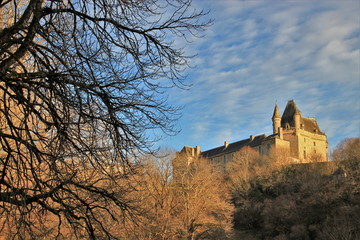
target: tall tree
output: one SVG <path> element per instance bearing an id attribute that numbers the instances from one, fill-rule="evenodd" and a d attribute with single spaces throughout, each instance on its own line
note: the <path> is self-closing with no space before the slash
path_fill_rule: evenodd
<path id="1" fill-rule="evenodd" d="M 224 184 L 222 176 L 217 170 L 219 170 L 207 160 L 202 158 L 194 158 L 192 163 L 188 164 L 188 156 L 181 154 L 174 154 L 169 150 L 161 151 L 161 155 L 156 157 L 151 155 L 145 157 L 139 166 L 138 173 L 136 176 L 139 184 L 138 191 L 133 193 L 139 201 L 139 204 L 143 210 L 140 223 L 136 225 L 130 224 L 128 233 L 124 235 L 126 239 L 139 239 L 143 240 L 148 239 L 166 240 L 173 239 L 229 239 L 230 235 L 233 206 L 230 202 L 230 195 Z"/>
<path id="2" fill-rule="evenodd" d="M 183 39 L 200 33 L 208 23 L 200 20 L 206 13 L 191 8 L 191 0 L 164 1 L 152 0 L 73 0 L 64 1 L 36 0 L 0 0 L 0 183 L 1 221 L 13 235 L 23 236 L 37 233 L 33 218 L 43 219 L 40 214 L 51 213 L 57 220 L 57 236 L 62 234 L 62 225 L 69 224 L 70 229 L 86 229 L 85 234 L 92 238 L 111 238 L 110 233 L 101 219 L 108 216 L 115 220 L 121 219 L 108 206 L 118 208 L 125 218 L 131 211 L 131 199 L 127 199 L 126 192 L 130 190 L 129 184 L 118 184 L 126 180 L 129 173 L 129 158 L 150 150 L 152 139 L 147 136 L 148 131 L 159 128 L 167 134 L 175 133 L 173 122 L 178 116 L 177 108 L 168 105 L 164 93 L 165 87 L 182 86 L 182 72 L 188 64 L 188 59 L 182 48 L 176 47 L 173 41 L 174 37 Z"/>
<path id="3" fill-rule="evenodd" d="M 222 169 L 215 165 L 211 164 L 208 160 L 200 156 L 194 157 L 181 153 L 173 161 L 173 185 L 180 210 L 177 213 L 177 221 L 179 222 L 177 231 L 181 239 L 195 240 L 196 239 L 229 239 L 228 231 L 231 229 L 231 216 L 233 211 L 233 207 L 230 201 L 230 193 L 226 187 L 223 180 Z M 188 158 L 192 158 L 190 162 Z"/>

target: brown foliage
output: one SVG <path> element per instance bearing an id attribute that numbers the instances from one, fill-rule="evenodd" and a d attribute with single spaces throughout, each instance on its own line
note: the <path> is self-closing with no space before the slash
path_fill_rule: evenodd
<path id="1" fill-rule="evenodd" d="M 140 239 L 218 239 L 220 235 L 224 240 L 231 227 L 231 216 L 233 208 L 229 201 L 229 195 L 223 184 L 222 177 L 212 167 L 206 159 L 196 158 L 190 165 L 186 156 L 179 155 L 171 161 L 169 158 L 149 161 L 144 170 L 144 187 L 147 197 L 143 199 L 147 210 L 146 220 L 144 219 L 143 227 L 139 233 Z"/>
<path id="2" fill-rule="evenodd" d="M 284 166 L 259 177 L 251 179 L 248 184 L 249 188 L 238 190 L 234 196 L 234 200 L 236 207 L 235 220 L 235 228 L 241 232 L 240 236 L 245 239 L 356 239 L 360 237 L 359 219 L 360 213 L 360 194 L 359 161 L 347 161 L 313 163 L 309 164 L 299 164 Z"/>
<path id="3" fill-rule="evenodd" d="M 350 161 L 356 161 L 354 160 L 360 161 L 360 137 L 356 138 L 347 138 L 340 142 L 334 150 L 333 149 L 332 155 L 332 159 L 335 161 L 347 160 Z"/>

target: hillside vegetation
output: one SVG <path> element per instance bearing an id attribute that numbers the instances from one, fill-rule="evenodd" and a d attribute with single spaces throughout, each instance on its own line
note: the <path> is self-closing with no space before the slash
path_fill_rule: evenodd
<path id="1" fill-rule="evenodd" d="M 250 148 L 244 148 L 235 154 L 233 160 L 224 165 L 216 165 L 201 157 L 192 159 L 180 154 L 172 155 L 170 151 L 164 151 L 158 157 L 148 156 L 132 168 L 133 174 L 128 176 L 126 180 L 119 181 L 116 186 L 118 190 L 113 192 L 114 196 L 125 196 L 129 206 L 133 206 L 134 214 L 125 216 L 108 202 L 106 202 L 112 216 L 122 216 L 121 222 L 105 216 L 103 208 L 94 209 L 94 213 L 104 218 L 103 224 L 109 231 L 111 238 L 107 238 L 97 235 L 94 239 L 164 240 L 196 240 L 200 239 L 215 240 L 254 240 L 258 239 L 273 240 L 311 240 L 349 240 L 360 239 L 360 138 L 344 140 L 334 151 L 332 155 L 334 161 L 289 165 L 287 156 L 261 156 Z M 32 236 L 26 235 L 23 239 L 88 239 L 83 227 L 78 225 L 76 233 L 69 224 L 60 230 L 55 216 L 43 211 L 40 218 L 30 214 L 29 219 L 36 228 Z M 21 221 L 20 215 L 4 215 L 9 219 L 0 218 L 0 239 L 18 239 L 13 237 L 17 232 L 15 221 Z M 91 179 L 103 188 L 110 188 L 112 183 L 93 174 Z M 88 195 L 87 198 L 95 201 L 94 196 Z"/>
<path id="2" fill-rule="evenodd" d="M 345 239 L 360 239 L 360 149 L 359 138 L 344 140 L 334 151 L 332 155 L 334 161 L 328 162 L 291 165 L 281 167 L 264 174 L 255 175 L 247 181 L 243 181 L 242 184 L 237 183 L 237 187 L 233 189 L 233 199 L 236 210 L 234 214 L 234 227 L 236 234 L 235 239 L 322 239 L 326 240 Z"/>

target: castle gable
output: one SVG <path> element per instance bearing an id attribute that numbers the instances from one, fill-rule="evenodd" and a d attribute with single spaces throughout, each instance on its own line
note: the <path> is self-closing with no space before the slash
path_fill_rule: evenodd
<path id="1" fill-rule="evenodd" d="M 194 148 L 192 147 L 186 146 L 185 145 L 181 151 L 183 153 L 191 155 L 194 154 Z"/>

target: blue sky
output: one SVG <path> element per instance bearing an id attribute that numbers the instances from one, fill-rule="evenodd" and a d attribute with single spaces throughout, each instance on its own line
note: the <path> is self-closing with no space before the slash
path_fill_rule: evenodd
<path id="1" fill-rule="evenodd" d="M 194 39 L 193 43 L 187 45 L 187 52 L 199 54 L 191 61 L 193 67 L 187 71 L 186 83 L 193 85 L 190 90 L 184 91 L 173 89 L 169 92 L 169 104 L 185 106 L 182 112 L 183 116 L 176 124 L 181 131 L 178 135 L 166 138 L 158 144 L 180 151 L 184 145 L 191 146 L 200 145 L 203 151 L 221 145 L 226 141 L 233 142 L 247 138 L 251 135 L 272 134 L 272 124 L 271 119 L 275 103 L 277 103 L 282 114 L 288 100 L 294 99 L 303 116 L 316 118 L 321 130 L 327 134 L 330 150 L 346 137 L 358 137 L 360 133 L 360 17 L 360 1 L 275 1 L 193 0 L 197 9 L 211 10 L 209 17 L 214 19 L 214 24 L 208 28 L 203 39 Z"/>

